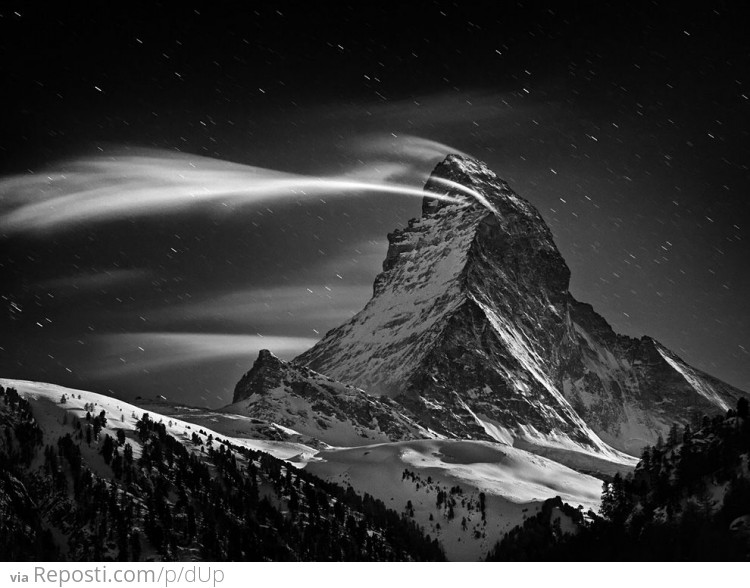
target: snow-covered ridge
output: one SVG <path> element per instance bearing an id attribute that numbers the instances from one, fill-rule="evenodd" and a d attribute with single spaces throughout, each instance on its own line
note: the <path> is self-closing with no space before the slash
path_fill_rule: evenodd
<path id="1" fill-rule="evenodd" d="M 685 378 L 685 379 L 693 388 L 697 392 L 705 398 L 711 403 L 720 407 L 724 410 L 731 408 L 725 400 L 718 392 L 696 373 L 696 371 L 680 360 L 665 348 L 658 346 L 657 349 L 659 353 L 672 368 Z"/>
<path id="2" fill-rule="evenodd" d="M 389 234 L 390 247 L 383 271 L 375 281 L 375 295 L 364 309 L 343 326 L 326 334 L 322 342 L 298 358 L 297 363 L 306 365 L 339 381 L 351 383 L 373 394 L 398 395 L 404 391 L 402 385 L 440 335 L 450 317 L 464 301 L 461 282 L 462 274 L 478 221 L 489 213 L 484 207 L 448 205 L 409 223 L 409 228 Z"/>
<path id="3" fill-rule="evenodd" d="M 44 408 L 47 405 L 52 405 L 58 410 L 64 410 L 80 418 L 84 418 L 87 412 L 85 405 L 94 405 L 94 414 L 104 410 L 108 423 L 102 430 L 114 437 L 118 428 L 133 430 L 144 413 L 148 413 L 153 420 L 162 422 L 167 425 L 167 433 L 191 446 L 192 433 L 197 433 L 203 441 L 210 435 L 219 442 L 227 441 L 249 449 L 266 452 L 280 459 L 304 461 L 315 454 L 317 450 L 304 444 L 281 441 L 271 441 L 241 437 L 231 437 L 211 428 L 157 412 L 111 397 L 88 391 L 69 388 L 52 384 L 24 380 L 0 379 L 0 385 L 9 388 L 14 388 L 27 399 L 36 400 L 34 413 L 37 420 L 55 412 Z M 45 428 L 54 436 L 55 427 L 48 418 Z M 63 394 L 66 398 L 65 404 L 59 404 Z M 134 456 L 139 457 L 137 446 L 134 450 Z"/>
<path id="4" fill-rule="evenodd" d="M 395 440 L 439 437 L 409 417 L 400 406 L 390 399 L 373 397 L 355 386 L 342 384 L 305 367 L 283 362 L 267 350 L 262 350 L 252 368 L 237 384 L 232 404 L 223 408 L 221 412 L 260 419 L 288 429 L 293 434 L 301 435 L 331 446 L 353 446 Z"/>

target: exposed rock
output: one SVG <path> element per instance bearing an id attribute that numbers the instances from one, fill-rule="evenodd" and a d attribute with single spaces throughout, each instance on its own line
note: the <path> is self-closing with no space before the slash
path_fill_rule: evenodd
<path id="1" fill-rule="evenodd" d="M 236 386 L 233 403 L 221 410 L 229 413 L 238 414 L 278 424 L 296 433 L 311 437 L 331 445 L 358 445 L 388 441 L 423 438 L 436 436 L 413 421 L 403 407 L 390 398 L 376 398 L 353 386 L 342 384 L 302 366 L 285 363 L 266 350 L 262 350 L 251 369 Z"/>

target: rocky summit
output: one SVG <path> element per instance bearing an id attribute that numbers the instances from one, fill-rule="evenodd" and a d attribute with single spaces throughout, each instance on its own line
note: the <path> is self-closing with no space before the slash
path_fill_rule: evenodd
<path id="1" fill-rule="evenodd" d="M 615 457 L 622 451 L 633 455 L 665 433 L 673 422 L 687 422 L 694 413 L 714 413 L 735 405 L 737 398 L 746 394 L 690 366 L 652 338 L 635 339 L 617 334 L 591 306 L 575 300 L 569 291 L 570 272 L 539 212 L 479 161 L 452 154 L 437 166 L 426 184 L 421 217 L 388 235 L 389 249 L 369 303 L 347 323 L 327 333 L 321 341 L 293 362 L 374 395 L 391 397 L 425 429 L 450 438 L 486 439 L 540 448 L 585 451 Z"/>

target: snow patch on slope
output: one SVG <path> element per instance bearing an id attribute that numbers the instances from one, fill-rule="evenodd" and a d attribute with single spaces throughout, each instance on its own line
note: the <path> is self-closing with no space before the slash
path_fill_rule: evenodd
<path id="1" fill-rule="evenodd" d="M 474 295 L 470 294 L 470 299 L 481 308 L 495 331 L 499 335 L 509 352 L 518 360 L 522 367 L 536 379 L 551 395 L 558 403 L 558 408 L 563 411 L 566 417 L 585 433 L 590 440 L 596 451 L 606 456 L 610 459 L 624 463 L 632 463 L 632 457 L 627 456 L 604 443 L 576 412 L 562 394 L 550 380 L 542 367 L 543 361 L 527 342 L 521 333 L 510 323 L 502 318 L 488 306 L 477 299 Z M 589 449 L 573 441 L 566 435 L 557 435 L 553 433 L 546 435 L 540 433 L 530 426 L 519 425 L 519 428 L 527 440 L 533 443 L 587 452 Z M 561 423 L 566 423 L 555 407 L 547 407 L 549 415 Z"/>
<path id="2" fill-rule="evenodd" d="M 512 446 L 513 444 L 513 435 L 508 429 L 502 426 L 491 419 L 477 414 L 459 397 L 458 399 L 461 406 L 468 412 L 490 437 L 505 445 Z"/>
<path id="3" fill-rule="evenodd" d="M 709 386 L 704 383 L 688 366 L 671 357 L 660 345 L 656 345 L 657 350 L 667 363 L 681 375 L 693 388 L 696 392 L 705 398 L 711 403 L 720 407 L 726 411 L 731 407 Z"/>
<path id="4" fill-rule="evenodd" d="M 526 516 L 533 515 L 542 501 L 556 496 L 573 505 L 580 505 L 585 509 L 598 510 L 602 481 L 548 459 L 523 450 L 492 442 L 460 440 L 418 440 L 322 451 L 316 456 L 320 459 L 305 466 L 312 473 L 338 483 L 349 484 L 357 491 L 369 493 L 397 511 L 404 511 L 408 501 L 413 505 L 415 521 L 442 543 L 450 560 L 476 560 L 481 558 L 503 534 L 522 522 Z M 460 485 L 462 492 L 451 496 L 457 498 L 454 518 L 448 519 L 445 509 L 437 506 L 437 489 L 448 490 Z M 478 508 L 479 492 L 486 495 L 486 522 L 482 521 Z M 419 477 L 417 483 L 404 476 L 404 469 L 416 472 Z M 467 523 L 465 529 L 462 523 L 465 517 Z"/>

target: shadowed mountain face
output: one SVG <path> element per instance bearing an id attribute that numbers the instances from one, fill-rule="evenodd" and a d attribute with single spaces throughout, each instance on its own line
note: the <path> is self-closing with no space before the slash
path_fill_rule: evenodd
<path id="1" fill-rule="evenodd" d="M 539 212 L 480 162 L 452 155 L 437 166 L 426 185 L 422 217 L 389 235 L 389 250 L 380 275 L 376 278 L 373 299 L 347 323 L 333 330 L 295 361 L 342 382 L 351 383 L 372 393 L 392 396 L 409 409 L 424 426 L 450 436 L 524 440 L 546 446 L 574 444 L 607 452 L 606 444 L 632 454 L 651 442 L 674 421 L 687 421 L 693 412 L 713 412 L 730 407 L 743 392 L 690 367 L 650 337 L 635 339 L 618 335 L 590 306 L 576 301 L 568 291 L 570 272 Z M 478 197 L 444 187 L 442 177 L 474 191 Z M 430 198 L 429 192 L 447 193 L 460 200 L 460 204 Z"/>

